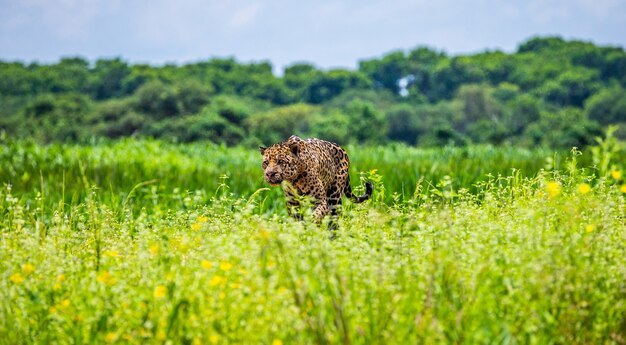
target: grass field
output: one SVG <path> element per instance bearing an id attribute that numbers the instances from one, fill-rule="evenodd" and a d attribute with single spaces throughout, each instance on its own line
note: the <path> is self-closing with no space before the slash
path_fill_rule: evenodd
<path id="1" fill-rule="evenodd" d="M 22 142 L 0 143 L 0 322 L 0 344 L 60 343 L 201 344 L 278 344 L 531 343 L 626 343 L 626 246 L 623 156 L 606 143 L 591 154 L 485 147 L 418 149 L 400 146 L 377 148 L 346 147 L 352 161 L 353 188 L 362 177 L 375 181 L 375 197 L 368 203 L 346 205 L 335 240 L 330 240 L 328 231 L 310 223 L 288 220 L 279 190 L 265 188 L 258 151 L 201 144 L 174 145 L 161 142 L 128 140 L 91 146 L 56 145 L 44 146 Z"/>

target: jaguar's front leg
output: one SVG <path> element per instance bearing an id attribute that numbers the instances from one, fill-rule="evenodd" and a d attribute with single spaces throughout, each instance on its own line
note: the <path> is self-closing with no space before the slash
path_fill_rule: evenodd
<path id="1" fill-rule="evenodd" d="M 322 221 L 324 217 L 328 214 L 329 210 L 328 205 L 326 191 L 323 184 L 320 180 L 317 180 L 314 185 L 311 192 L 315 203 L 313 211 L 313 215 L 315 223 L 319 225 Z"/>
<path id="2" fill-rule="evenodd" d="M 301 196 L 300 195 L 295 187 L 288 183 L 283 183 L 282 186 L 286 201 L 286 208 L 289 215 L 290 216 L 297 220 L 303 220 L 303 217 L 300 200 Z"/>
<path id="3" fill-rule="evenodd" d="M 320 225 L 322 222 L 323 218 L 327 215 L 329 210 L 326 198 L 323 196 L 320 198 L 316 198 L 315 205 L 313 211 L 313 217 L 316 224 Z"/>

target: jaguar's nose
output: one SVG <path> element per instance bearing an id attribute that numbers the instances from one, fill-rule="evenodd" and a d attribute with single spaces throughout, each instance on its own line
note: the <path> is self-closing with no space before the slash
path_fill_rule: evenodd
<path id="1" fill-rule="evenodd" d="M 282 181 L 282 179 L 279 173 L 275 172 L 269 171 L 265 173 L 265 178 L 270 184 L 275 185 L 280 184 Z"/>

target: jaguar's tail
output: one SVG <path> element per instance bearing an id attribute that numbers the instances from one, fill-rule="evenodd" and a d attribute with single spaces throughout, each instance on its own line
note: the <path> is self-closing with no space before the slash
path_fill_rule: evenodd
<path id="1" fill-rule="evenodd" d="M 345 195 L 351 199 L 356 203 L 360 203 L 365 201 L 369 199 L 372 195 L 373 189 L 373 185 L 371 181 L 366 181 L 366 189 L 365 193 L 361 196 L 355 196 L 352 192 L 350 181 L 349 177 L 348 177 L 344 191 Z"/>

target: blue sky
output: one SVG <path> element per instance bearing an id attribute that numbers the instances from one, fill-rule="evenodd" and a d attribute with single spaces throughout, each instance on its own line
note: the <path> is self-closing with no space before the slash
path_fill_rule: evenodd
<path id="1" fill-rule="evenodd" d="M 451 0 L 385 0 L 381 1 L 365 0 L 331 1 L 245 0 L 238 1 L 188 0 L 0 0 L 0 60 L 55 62 L 63 56 L 82 56 L 91 60 L 102 57 L 121 57 L 130 63 L 182 63 L 202 60 L 213 57 L 235 57 L 239 62 L 269 60 L 278 72 L 285 66 L 306 60 L 321 68 L 355 68 L 359 60 L 379 56 L 391 51 L 424 45 L 453 54 L 474 53 L 490 49 L 514 51 L 519 43 L 535 35 L 559 35 L 567 39 L 581 39 L 603 45 L 626 47 L 626 0 L 479 0 L 473 1 Z"/>

